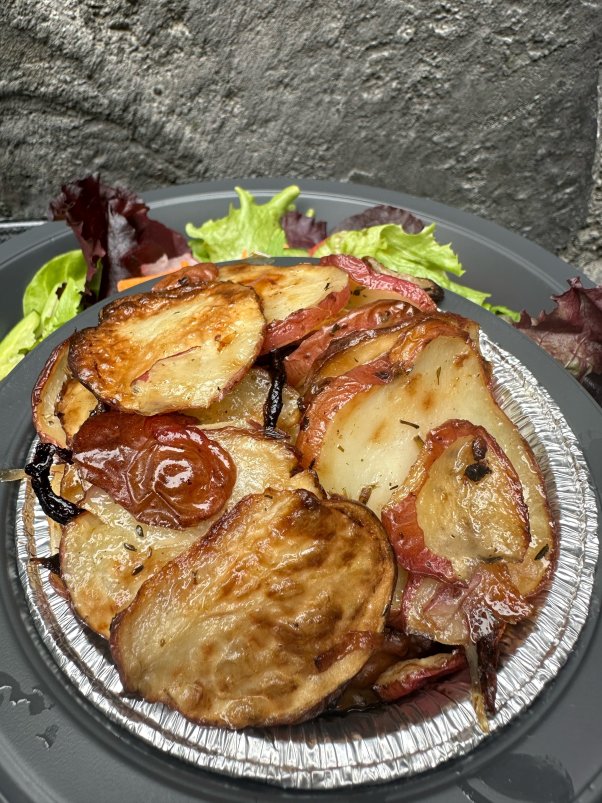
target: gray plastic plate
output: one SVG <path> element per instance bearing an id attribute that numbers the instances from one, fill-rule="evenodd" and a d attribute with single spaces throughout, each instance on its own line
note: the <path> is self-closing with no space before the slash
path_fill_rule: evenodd
<path id="1" fill-rule="evenodd" d="M 69 801 L 73 803 L 129 800 L 162 803 L 190 801 L 292 800 L 433 801 L 440 803 L 508 803 L 512 801 L 593 801 L 602 799 L 602 699 L 600 676 L 602 645 L 599 617 L 602 583 L 597 571 L 589 619 L 567 664 L 526 712 L 467 756 L 428 773 L 385 785 L 322 793 L 287 792 L 253 782 L 230 779 L 194 769 L 151 749 L 109 722 L 68 684 L 34 629 L 16 573 L 14 539 L 16 487 L 6 483 L 0 487 L 0 797 L 8 801 Z M 467 269 L 466 284 L 493 292 L 495 301 L 534 312 L 549 304 L 549 294 L 562 292 L 574 270 L 535 245 L 483 220 L 432 202 L 378 189 L 304 180 L 301 208 L 314 207 L 318 216 L 333 223 L 374 203 L 389 203 L 404 207 L 437 224 L 437 237 L 451 242 Z M 475 318 L 494 341 L 516 356 L 536 377 L 557 402 L 581 444 L 596 488 L 602 488 L 602 410 L 558 364 L 510 326 L 449 293 L 444 307 Z M 28 401 L 33 383 L 51 349 L 75 328 L 95 323 L 97 310 L 93 308 L 38 347 L 0 386 L 0 440 L 3 466 L 22 466 L 33 434 Z M 0 246 L 0 314 L 4 330 L 18 319 L 22 291 L 32 273 L 50 257 L 75 246 L 63 224 L 48 224 Z M 223 215 L 234 198 L 231 181 L 178 187 L 147 194 L 154 216 L 175 227 Z M 236 182 L 267 198 L 291 181 L 286 179 L 242 180 Z"/>

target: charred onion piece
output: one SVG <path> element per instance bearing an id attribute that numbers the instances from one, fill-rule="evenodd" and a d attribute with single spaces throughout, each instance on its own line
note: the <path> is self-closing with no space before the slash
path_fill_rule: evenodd
<path id="1" fill-rule="evenodd" d="M 206 436 L 191 417 L 175 414 L 146 417 L 135 414 L 111 411 L 89 418 L 73 439 L 73 461 L 83 479 L 105 490 L 138 520 L 150 524 L 185 529 L 211 516 L 223 507 L 230 495 L 236 478 L 236 469 L 227 451 Z"/>
<path id="2" fill-rule="evenodd" d="M 65 524 L 82 512 L 79 507 L 57 495 L 52 489 L 50 482 L 50 471 L 55 454 L 63 461 L 68 462 L 71 458 L 71 453 L 50 443 L 39 443 L 36 447 L 32 462 L 27 464 L 24 469 L 25 473 L 30 477 L 32 488 L 44 512 L 52 519 L 61 524 Z"/>
<path id="3" fill-rule="evenodd" d="M 272 379 L 266 400 L 264 406 L 264 429 L 269 433 L 275 432 L 277 425 L 283 406 L 283 393 L 286 382 L 286 375 L 282 356 L 279 352 L 275 351 L 270 354 Z"/>
<path id="4" fill-rule="evenodd" d="M 59 577 L 61 576 L 60 559 L 59 553 L 55 553 L 54 555 L 39 557 L 32 557 L 31 562 L 39 565 L 48 570 L 52 574 L 56 575 Z"/>

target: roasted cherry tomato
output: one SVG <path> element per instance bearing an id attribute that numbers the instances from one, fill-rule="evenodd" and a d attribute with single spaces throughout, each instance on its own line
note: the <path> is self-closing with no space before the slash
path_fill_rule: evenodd
<path id="1" fill-rule="evenodd" d="M 217 513 L 229 499 L 236 477 L 236 469 L 229 454 L 201 431 L 193 418 L 177 414 L 166 414 L 147 417 L 132 413 L 110 411 L 88 418 L 73 440 L 73 459 L 83 479 L 103 489 L 140 521 L 149 524 L 181 529 L 191 526 Z"/>

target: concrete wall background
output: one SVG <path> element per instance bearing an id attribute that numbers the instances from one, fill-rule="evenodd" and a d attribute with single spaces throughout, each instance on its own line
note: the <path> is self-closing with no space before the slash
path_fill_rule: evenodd
<path id="1" fill-rule="evenodd" d="M 429 197 L 480 214 L 527 236 L 596 276 L 602 262 L 602 170 L 596 132 L 601 114 L 598 93 L 602 44 L 602 6 L 599 0 L 471 0 L 358 1 L 196 0 L 7 0 L 0 9 L 0 219 L 43 216 L 49 199 L 64 181 L 97 169 L 108 182 L 121 182 L 138 190 L 197 180 L 246 176 L 283 175 L 356 181 Z"/>

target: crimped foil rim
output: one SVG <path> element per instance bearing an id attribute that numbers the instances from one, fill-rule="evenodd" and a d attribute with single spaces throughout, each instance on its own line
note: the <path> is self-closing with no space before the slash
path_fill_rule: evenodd
<path id="1" fill-rule="evenodd" d="M 333 789 L 352 785 L 381 783 L 431 770 L 445 761 L 463 755 L 487 738 L 477 725 L 466 680 L 447 679 L 401 703 L 341 716 L 325 716 L 298 726 L 237 731 L 199 726 L 161 705 L 124 697 L 117 672 L 111 661 L 106 643 L 83 627 L 66 602 L 53 590 L 47 575 L 29 557 L 48 554 L 49 532 L 45 517 L 36 504 L 33 528 L 28 528 L 18 514 L 16 535 L 18 570 L 36 628 L 64 674 L 89 701 L 114 722 L 159 750 L 202 768 L 229 776 L 243 777 L 287 788 L 306 789 Z M 558 525 L 559 545 L 557 565 L 549 589 L 539 597 L 535 618 L 509 630 L 503 642 L 501 666 L 498 676 L 498 714 L 489 722 L 492 734 L 523 711 L 565 663 L 587 618 L 598 551 L 596 501 L 583 454 L 560 409 L 520 361 L 481 335 L 482 354 L 492 362 L 496 399 L 532 447 L 545 478 L 551 508 Z M 26 486 L 23 482 L 17 499 L 18 513 L 23 511 Z"/>

